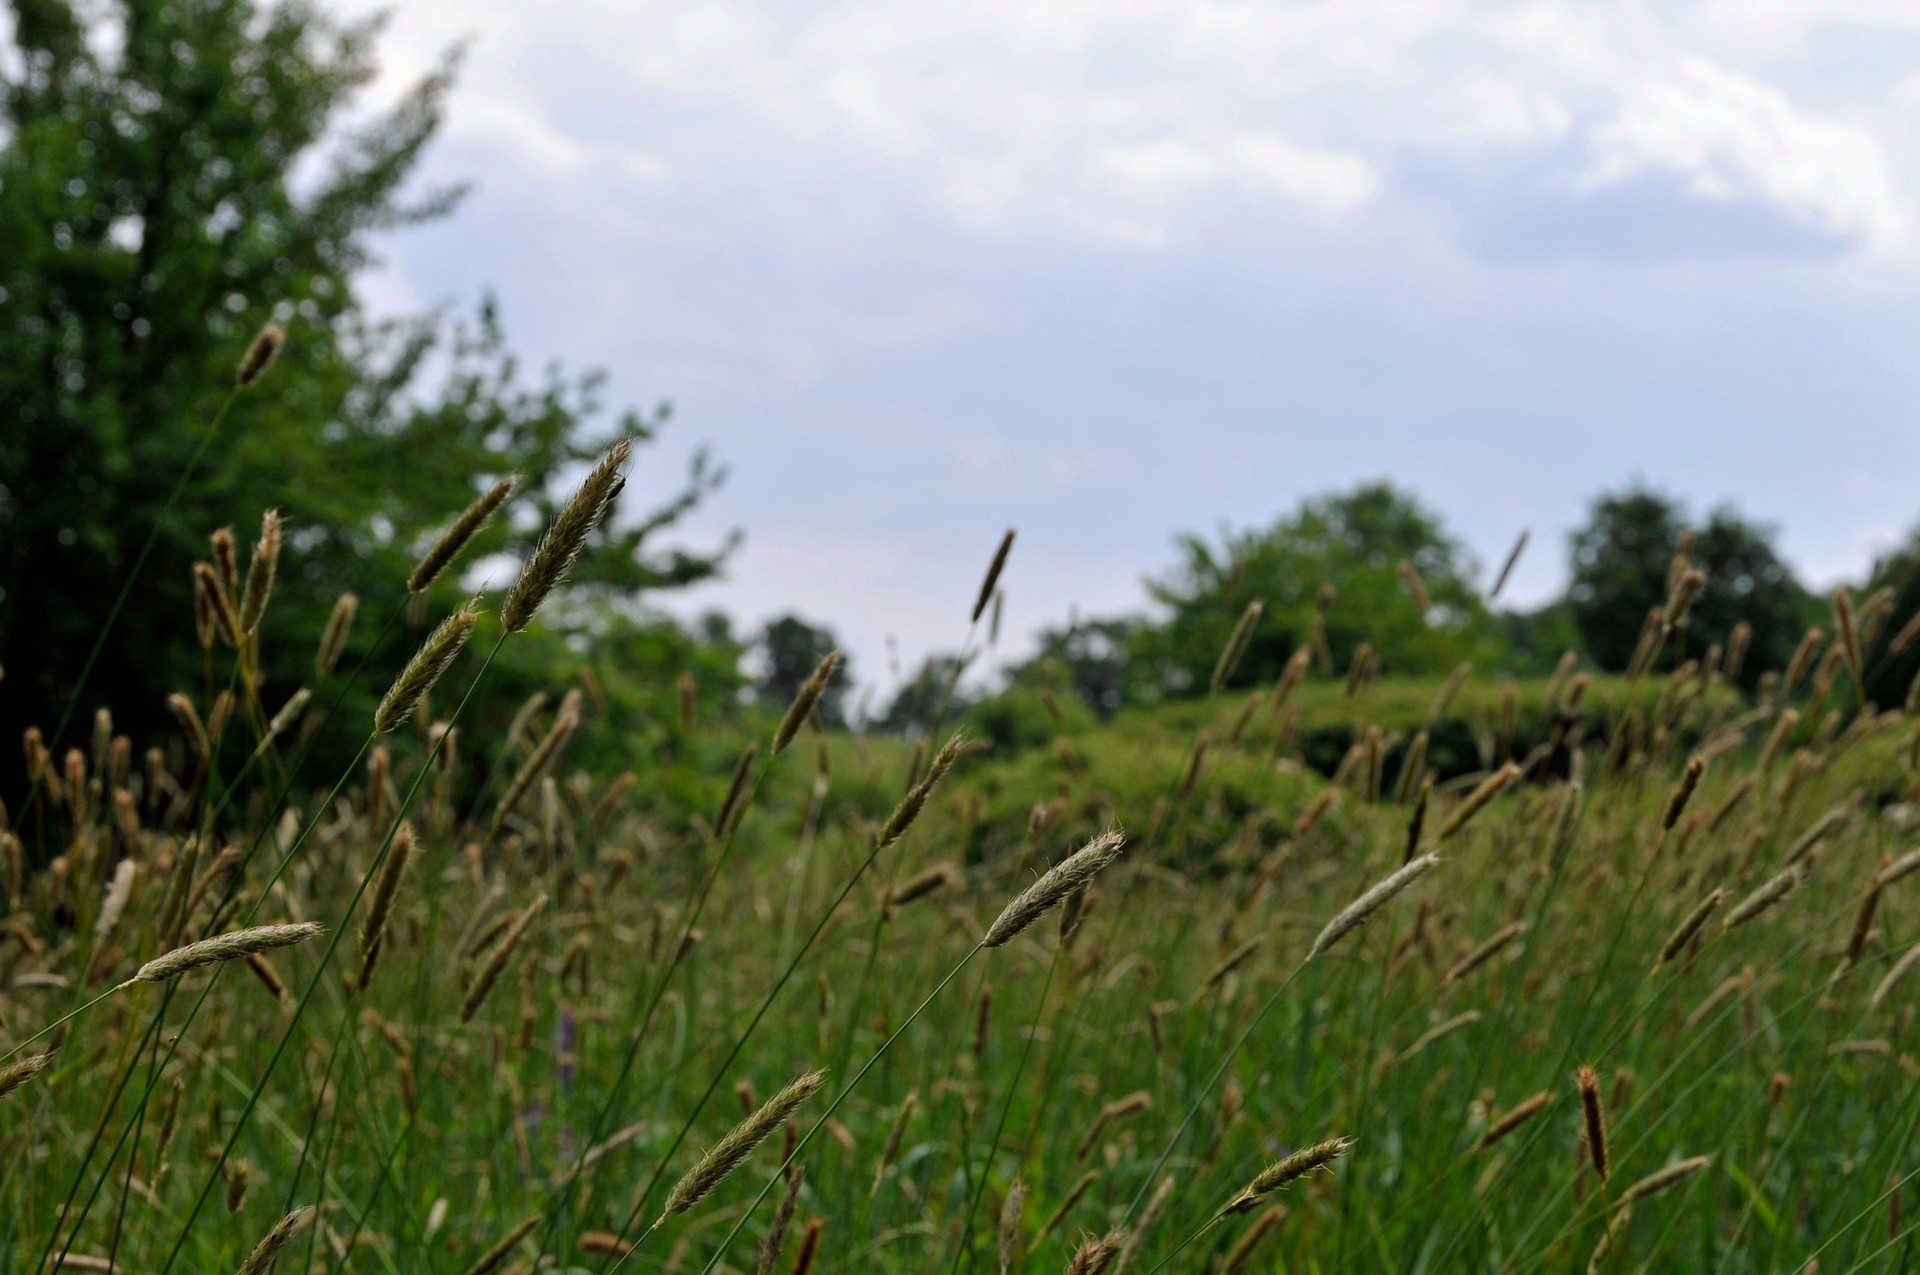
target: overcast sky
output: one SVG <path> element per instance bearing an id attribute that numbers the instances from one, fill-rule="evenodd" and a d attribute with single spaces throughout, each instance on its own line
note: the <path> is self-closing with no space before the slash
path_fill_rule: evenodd
<path id="1" fill-rule="evenodd" d="M 387 95 L 422 73 L 456 39 L 472 46 L 429 177 L 473 179 L 477 191 L 456 219 L 390 240 L 376 301 L 395 308 L 497 292 L 516 349 L 610 369 L 616 399 L 677 404 L 668 439 L 641 454 L 632 491 L 665 493 L 695 443 L 710 443 L 733 478 L 687 533 L 698 542 L 746 531 L 726 581 L 695 598 L 751 623 L 790 608 L 840 629 L 862 678 L 883 678 L 887 634 L 907 655 L 958 645 L 981 570 L 1005 527 L 1021 533 L 1007 576 L 1009 638 L 1082 613 L 1141 606 L 1140 576 L 1166 567 L 1174 533 L 1267 522 L 1305 495 L 1381 475 L 1411 486 L 1438 508 L 1491 572 L 1522 527 L 1534 533 L 1510 596 L 1544 602 L 1564 585 L 1565 535 L 1595 493 L 1640 475 L 1704 508 L 1725 498 L 1782 528 L 1785 552 L 1812 584 L 1855 574 L 1920 515 L 1920 224 L 1920 4 L 1913 0 L 1713 0 L 1676 2 L 1373 0 L 1247 4 L 1129 0 L 1011 3 L 407 0 L 382 43 Z"/>

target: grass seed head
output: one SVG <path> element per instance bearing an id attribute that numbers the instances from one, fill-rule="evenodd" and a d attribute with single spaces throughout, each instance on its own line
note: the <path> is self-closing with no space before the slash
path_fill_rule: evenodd
<path id="1" fill-rule="evenodd" d="M 309 1205 L 294 1210 L 283 1217 L 256 1245 L 238 1269 L 238 1275 L 263 1275 L 271 1269 L 280 1253 L 293 1238 L 311 1225 L 317 1213 L 316 1207 Z"/>
<path id="2" fill-rule="evenodd" d="M 1609 1175 L 1609 1154 L 1604 1112 L 1597 1073 L 1591 1065 L 1581 1065 L 1576 1074 L 1576 1085 L 1582 1105 L 1584 1140 L 1590 1162 L 1597 1176 L 1604 1181 Z"/>
<path id="3" fill-rule="evenodd" d="M 1329 949 L 1347 934 L 1361 925 L 1374 913 L 1440 862 L 1438 854 L 1428 853 L 1415 858 L 1368 889 L 1329 921 L 1316 938 L 1308 954 L 1309 960 Z"/>
<path id="4" fill-rule="evenodd" d="M 268 509 L 263 516 L 260 537 L 253 548 L 239 609 L 239 626 L 244 634 L 250 635 L 256 632 L 269 600 L 276 576 L 282 541 L 281 519 L 277 509 Z"/>
<path id="5" fill-rule="evenodd" d="M 668 1218 L 684 1212 L 700 1201 L 736 1170 L 759 1144 L 779 1128 L 822 1087 L 826 1072 L 817 1070 L 802 1075 L 780 1090 L 709 1149 L 670 1191 L 656 1227 Z"/>
<path id="6" fill-rule="evenodd" d="M 164 982 L 203 967 L 300 943 L 325 931 L 324 927 L 314 921 L 251 927 L 222 934 L 180 947 L 155 958 L 142 966 L 128 982 Z"/>
<path id="7" fill-rule="evenodd" d="M 1485 1149 L 1497 1143 L 1532 1119 L 1551 1101 L 1552 1095 L 1550 1091 L 1541 1091 L 1522 1101 L 1490 1123 L 1478 1145 L 1479 1149 Z"/>
<path id="8" fill-rule="evenodd" d="M 1681 777 L 1669 794 L 1663 811 L 1661 828 L 1663 832 L 1671 831 L 1682 815 L 1697 788 L 1706 767 L 1705 759 L 1696 755 L 1689 762 Z"/>
<path id="9" fill-rule="evenodd" d="M 1501 791 L 1521 775 L 1521 768 L 1513 762 L 1508 762 L 1473 789 L 1453 812 L 1437 835 L 1437 841 L 1443 843 L 1456 834 Z"/>
<path id="10" fill-rule="evenodd" d="M 1111 1269 L 1121 1249 L 1123 1235 L 1117 1231 L 1103 1237 L 1086 1239 L 1076 1250 L 1065 1270 L 1065 1275 L 1103 1275 Z"/>
<path id="11" fill-rule="evenodd" d="M 410 718 L 424 697 L 451 665 L 470 638 L 480 613 L 471 602 L 451 614 L 428 636 L 383 697 L 376 711 L 374 725 L 376 733 L 389 733 Z"/>
<path id="12" fill-rule="evenodd" d="M 1218 694 L 1232 674 L 1239 663 L 1263 610 L 1263 604 L 1256 600 L 1247 605 L 1230 636 L 1216 663 L 1210 682 L 1211 693 Z"/>
<path id="13" fill-rule="evenodd" d="M 364 990 L 371 977 L 388 925 L 400 882 L 416 845 L 416 836 L 411 823 L 403 820 L 396 832 L 377 876 L 363 927 L 361 944 L 362 958 L 360 971 L 355 981 L 355 990 Z"/>
<path id="14" fill-rule="evenodd" d="M 1244 1213 L 1254 1208 L 1263 1198 L 1305 1176 L 1329 1165 L 1351 1148 L 1354 1140 L 1344 1137 L 1335 1137 L 1302 1149 L 1275 1162 L 1252 1179 L 1245 1188 L 1222 1208 L 1221 1216 Z"/>
<path id="15" fill-rule="evenodd" d="M 981 944 L 989 948 L 1002 946 L 1076 891 L 1086 886 L 1119 856 L 1125 845 L 1125 836 L 1117 827 L 1099 835 L 1073 854 L 1050 869 L 1037 881 L 1008 904 L 988 930 Z"/>
<path id="16" fill-rule="evenodd" d="M 17 1062 L 0 1066 L 0 1099 L 21 1087 L 52 1063 L 55 1055 L 51 1052 L 29 1056 Z"/>
<path id="17" fill-rule="evenodd" d="M 789 1166 L 785 1176 L 785 1189 L 760 1249 L 754 1275 L 771 1275 L 779 1259 L 792 1218 L 796 1210 L 805 1175 L 803 1167 L 796 1163 Z"/>
<path id="18" fill-rule="evenodd" d="M 530 556 L 501 607 L 501 621 L 508 632 L 521 632 L 527 627 L 544 601 L 564 580 L 625 484 L 623 468 L 631 452 L 631 443 L 623 439 L 611 446 L 565 506 L 559 511 Z"/>
<path id="19" fill-rule="evenodd" d="M 1695 1156 L 1671 1164 L 1632 1183 L 1621 1194 L 1619 1205 L 1624 1207 L 1665 1190 L 1703 1171 L 1710 1164 L 1710 1156 Z"/>
<path id="20" fill-rule="evenodd" d="M 827 654 L 802 686 L 789 706 L 774 735 L 771 753 L 776 757 L 788 746 L 812 712 L 828 684 L 841 659 L 838 650 Z"/>
<path id="21" fill-rule="evenodd" d="M 1723 922 L 1723 929 L 1731 930 L 1757 917 L 1782 901 L 1803 882 L 1805 874 L 1804 869 L 1797 865 L 1791 865 L 1756 889 L 1730 911 Z"/>
<path id="22" fill-rule="evenodd" d="M 1001 1207 L 998 1228 L 998 1256 L 1002 1275 L 1010 1270 L 1018 1254 L 1027 1188 L 1024 1179 L 1017 1177 L 1009 1187 Z"/>
<path id="23" fill-rule="evenodd" d="M 239 618 L 233 607 L 231 595 L 212 566 L 204 562 L 196 562 L 193 569 L 196 585 L 196 601 L 207 609 L 212 628 L 232 649 L 240 645 L 242 634 Z"/>
<path id="24" fill-rule="evenodd" d="M 284 346 L 286 338 L 283 329 L 274 324 L 266 324 L 253 338 L 236 369 L 236 383 L 238 388 L 245 389 L 255 384 L 277 358 Z"/>
<path id="25" fill-rule="evenodd" d="M 500 1267 L 524 1238 L 545 1220 L 544 1213 L 536 1213 L 519 1223 L 488 1249 L 467 1268 L 463 1275 L 487 1275 Z"/>
<path id="26" fill-rule="evenodd" d="M 1017 534 L 1013 528 L 1005 532 L 986 573 L 971 613 L 970 623 L 978 623 L 995 594 L 1000 576 L 1004 568 Z"/>
<path id="27" fill-rule="evenodd" d="M 1662 946 L 1655 966 L 1664 966 L 1677 958 L 1724 900 L 1725 892 L 1723 888 L 1716 888 L 1697 904 L 1680 923 Z"/>
<path id="28" fill-rule="evenodd" d="M 490 520 L 512 494 L 519 482 L 519 474 L 510 473 L 473 501 L 435 542 L 417 562 L 407 581 L 408 593 L 419 594 L 437 579 Z"/>
<path id="29" fill-rule="evenodd" d="M 495 984 L 527 931 L 547 903 L 548 897 L 543 891 L 529 906 L 514 915 L 504 934 L 497 942 L 471 980 L 462 1005 L 461 1018 L 462 1023 L 471 1021 Z"/>

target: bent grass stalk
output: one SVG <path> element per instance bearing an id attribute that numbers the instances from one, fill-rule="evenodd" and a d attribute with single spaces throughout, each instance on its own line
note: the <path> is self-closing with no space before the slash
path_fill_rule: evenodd
<path id="1" fill-rule="evenodd" d="M 1012 1076 L 1008 1083 L 1007 1094 L 981 1167 L 960 1232 L 950 1273 L 956 1275 L 963 1260 L 970 1255 L 973 1223 L 984 1195 L 988 1178 L 1014 1104 L 1048 999 L 1063 949 L 1060 944 L 1055 944 L 1037 1005 Z"/>
<path id="2" fill-rule="evenodd" d="M 956 733 L 932 762 L 927 776 L 906 795 L 876 837 L 870 852 L 826 908 L 798 951 L 792 956 L 721 1063 L 716 1067 L 704 1092 L 687 1115 L 671 1144 L 660 1159 L 615 1236 L 622 1242 L 640 1216 L 671 1159 L 683 1143 L 698 1116 L 813 945 L 833 919 L 836 912 L 881 853 L 902 837 L 963 747 L 963 737 Z M 604 1124 L 637 1056 L 640 1041 L 679 960 L 686 953 L 685 936 L 690 932 L 732 844 L 731 829 L 727 830 L 714 866 L 702 887 L 673 960 L 659 982 L 594 1129 L 594 1142 L 604 1135 Z M 748 805 L 771 764 L 770 757 L 753 779 L 745 798 Z M 569 1174 L 563 1203 L 571 1198 L 572 1183 L 579 1175 Z"/>
<path id="3" fill-rule="evenodd" d="M 744 1209 L 740 1218 L 722 1240 L 713 1256 L 702 1270 L 700 1275 L 713 1275 L 728 1249 L 757 1209 L 783 1177 L 785 1172 L 870 1071 L 884 1058 L 893 1045 L 918 1019 L 925 1010 L 986 946 L 977 942 L 888 1037 L 841 1091 L 813 1125 L 798 1140 L 774 1174 Z M 638 1245 L 620 1256 L 608 1270 L 608 1275 L 622 1266 Z"/>
<path id="4" fill-rule="evenodd" d="M 391 846 L 398 829 L 397 821 L 386 833 L 367 871 L 363 873 L 341 916 L 331 931 L 315 972 L 307 984 L 200 1191 L 188 1213 L 160 1274 L 168 1275 L 183 1251 L 194 1223 L 219 1179 L 220 1171 L 231 1156 L 249 1120 L 329 966 L 348 925 Z M 426 759 L 403 798 L 398 816 L 405 816 L 432 771 L 432 765 L 447 737 L 444 733 L 430 746 Z M 507 631 L 502 631 L 448 722 L 456 722 L 507 638 Z"/>
<path id="5" fill-rule="evenodd" d="M 210 996 L 219 972 L 216 968 L 216 977 L 205 984 L 179 1027 L 171 1036 L 166 1057 L 150 1073 L 148 1082 L 139 1099 L 138 1110 L 143 1113 L 161 1074 L 172 1059 L 190 1026 Z M 209 927 L 218 924 L 226 908 L 237 895 L 244 877 L 245 866 L 263 843 L 271 824 L 270 817 L 257 833 L 228 883 L 225 895 L 209 919 Z M 285 853 L 248 913 L 247 921 L 256 915 L 272 887 L 319 823 L 317 812 L 315 818 L 306 825 L 295 842 Z M 327 711 L 329 721 L 372 655 L 384 646 L 385 637 L 402 614 L 402 608 L 395 608 L 369 651 L 356 666 Z M 71 1207 L 73 1195 L 78 1189 L 106 1128 L 104 1119 L 97 1125 L 89 1141 L 73 1183 L 62 1206 L 62 1214 Z M 370 734 L 363 743 L 359 752 L 342 773 L 321 809 L 330 807 L 355 772 L 373 738 Z M 41 1034 L 52 1030 L 113 993 L 114 988 L 42 1030 Z M 292 782 L 290 778 L 285 780 L 270 809 L 276 815 L 291 794 Z M 170 985 L 147 1029 L 154 1033 L 173 993 Z M 119 1149 L 125 1142 L 134 1126 L 130 1124 L 124 1128 L 109 1158 L 117 1158 Z M 91 1205 L 91 1200 L 82 1211 L 74 1233 L 77 1237 L 79 1222 L 84 1222 Z M 214 818 L 224 807 L 226 797 L 214 810 Z M 253 763 L 251 758 L 241 771 L 242 777 Z M 117 1095 L 108 1105 L 109 1113 L 117 1099 Z M 47 1254 L 42 1252 L 43 1264 Z M 229 787 L 229 794 L 236 790 Z"/>
<path id="6" fill-rule="evenodd" d="M 1644 1130 L 1631 1144 L 1619 1149 L 1622 1156 L 1629 1158 L 1656 1133 L 1662 1119 L 1640 1120 L 1635 1119 L 1682 1069 L 1692 1054 L 1711 1040 L 1711 1029 L 1738 1013 L 1761 989 L 1758 981 L 1716 1009 L 1710 1020 L 1693 1033 L 1672 1061 L 1619 1117 L 1621 1123 L 1636 1125 Z M 1713 1081 L 1718 1072 L 1746 1048 L 1769 1038 L 1765 1028 L 1758 1028 L 1718 1055 L 1668 1102 L 1667 1112 L 1684 1110 L 1692 1093 Z M 1615 1019 L 1598 1053 L 1604 1055 L 1613 1051 L 1642 1018 L 1677 994 L 1678 983 L 1669 983 L 1659 989 L 1652 1002 Z M 1521 1253 L 1546 1221 L 1551 1210 L 1573 1190 L 1574 1177 L 1566 1177 L 1534 1212 L 1534 1222 L 1514 1241 L 1513 1251 Z M 1801 953 L 1816 943 L 1815 931 L 1790 944 L 1767 968 L 1767 973 L 1788 967 Z M 1549 1251 L 1602 1214 L 1596 1210 L 1575 1217 L 1542 1246 Z M 1476 1220 L 1486 1201 L 1483 1195 L 1437 1259 L 1444 1262 L 1465 1236 L 1466 1226 Z M 1823 983 L 1802 994 L 1787 1006 L 1780 1017 L 1804 1006 L 1815 1004 L 1828 993 Z M 1544 1132 L 1529 1134 L 1511 1163 L 1515 1163 Z M 1829 923 L 1845 914 L 1845 906 L 1828 918 Z M 1799 1031 L 1804 1032 L 1810 1024 L 1804 1021 Z"/>

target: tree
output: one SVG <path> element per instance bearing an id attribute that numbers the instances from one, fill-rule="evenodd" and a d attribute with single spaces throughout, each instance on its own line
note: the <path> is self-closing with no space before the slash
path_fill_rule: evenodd
<path id="1" fill-rule="evenodd" d="M 1876 559 L 1867 584 L 1868 597 L 1882 589 L 1889 591 L 1890 603 L 1884 622 L 1875 624 L 1865 654 L 1867 699 L 1886 708 L 1905 704 L 1920 671 L 1920 643 L 1902 631 L 1920 614 L 1920 528 L 1909 531 L 1903 543 Z"/>
<path id="2" fill-rule="evenodd" d="M 1687 635 L 1687 655 L 1699 655 L 1712 643 L 1726 644 L 1737 624 L 1745 622 L 1751 631 L 1740 677 L 1750 687 L 1764 671 L 1784 669 L 1809 626 L 1822 623 L 1827 611 L 1821 600 L 1803 586 L 1775 549 L 1778 528 L 1746 519 L 1729 503 L 1713 509 L 1705 525 L 1697 531 L 1689 557 L 1707 578 L 1691 609 Z"/>
<path id="3" fill-rule="evenodd" d="M 1154 697 L 1160 681 L 1154 669 L 1134 655 L 1147 622 L 1137 616 L 1074 620 L 1064 629 L 1048 629 L 1039 634 L 1039 650 L 1033 658 L 1011 671 L 1016 684 L 1048 685 L 1056 676 L 1062 678 L 1075 695 L 1104 720 L 1124 704 Z"/>
<path id="4" fill-rule="evenodd" d="M 1672 561 L 1687 534 L 1688 515 L 1678 499 L 1638 483 L 1595 499 L 1587 520 L 1570 538 L 1571 576 L 1567 599 L 1588 655 L 1603 668 L 1618 670 L 1629 666 L 1649 611 L 1666 603 Z M 1808 624 L 1816 622 L 1820 606 L 1795 578 L 1774 547 L 1776 528 L 1747 520 L 1729 503 L 1716 507 L 1688 544 L 1688 562 L 1707 577 L 1692 607 L 1685 636 L 1686 647 L 1703 651 L 1712 643 L 1726 643 L 1738 622 L 1748 623 L 1752 632 L 1741 676 L 1750 683 L 1762 671 L 1785 664 Z"/>
<path id="5" fill-rule="evenodd" d="M 1632 659 L 1649 610 L 1666 600 L 1669 569 L 1684 532 L 1684 512 L 1678 500 L 1638 483 L 1617 493 L 1602 494 L 1594 500 L 1586 523 L 1571 533 L 1569 601 L 1587 654 L 1604 669 L 1623 670 Z"/>
<path id="6" fill-rule="evenodd" d="M 932 724 L 951 720 L 972 706 L 979 698 L 962 683 L 971 657 L 964 664 L 959 656 L 949 653 L 933 653 L 924 659 L 916 673 L 897 690 L 884 713 L 870 724 L 875 731 L 893 734 L 914 734 L 925 730 Z"/>
<path id="7" fill-rule="evenodd" d="M 1230 684 L 1247 685 L 1274 680 L 1294 651 L 1312 642 L 1325 585 L 1334 589 L 1323 620 L 1329 658 L 1342 671 L 1364 641 L 1392 673 L 1436 672 L 1493 650 L 1493 630 L 1472 581 L 1477 567 L 1463 547 L 1446 532 L 1439 516 L 1408 493 L 1382 481 L 1311 499 L 1264 530 L 1224 533 L 1217 548 L 1194 534 L 1179 538 L 1180 561 L 1164 576 L 1146 582 L 1150 595 L 1170 612 L 1166 624 L 1143 631 L 1133 657 L 1161 662 L 1168 691 L 1206 690 L 1215 663 L 1249 601 L 1260 601 L 1265 608 Z M 1401 564 L 1413 568 L 1428 605 L 1423 611 Z"/>
<path id="8" fill-rule="evenodd" d="M 257 8 L 253 0 L 110 0 L 81 9 L 63 0 L 14 0 L 11 66 L 0 84 L 0 478 L 0 737 L 60 716 L 111 601 L 233 385 L 235 363 L 251 335 L 272 319 L 289 334 L 280 363 L 238 401 L 160 537 L 79 708 L 109 705 L 136 738 L 159 722 L 168 691 L 199 687 L 203 664 L 193 639 L 190 566 L 215 528 L 231 523 L 244 540 L 267 506 L 280 506 L 288 525 L 281 580 L 260 635 L 270 697 L 312 676 L 312 643 L 338 593 L 355 589 L 372 604 L 356 641 L 369 643 L 398 601 L 411 557 L 489 481 L 516 469 L 525 479 L 507 514 L 474 545 L 480 555 L 520 546 L 541 527 L 579 468 L 617 434 L 652 438 L 667 411 L 599 421 L 602 378 L 553 370 L 530 379 L 510 354 L 491 303 L 467 320 L 441 312 L 376 324 L 363 313 L 356 288 L 376 234 L 429 222 L 456 208 L 458 188 L 406 195 L 407 179 L 439 123 L 454 69 L 450 60 L 383 115 L 346 132 L 342 117 L 375 70 L 376 21 L 341 24 L 300 3 Z M 712 575 L 726 552 L 660 548 L 659 539 L 722 479 L 702 453 L 682 487 L 649 513 L 610 520 L 544 621 L 590 634 L 633 614 L 636 596 Z M 473 581 L 443 579 L 423 613 L 438 615 Z M 515 644 L 507 659 L 531 660 L 549 647 Z"/>
<path id="9" fill-rule="evenodd" d="M 789 613 L 766 624 L 754 644 L 764 669 L 756 681 L 756 698 L 776 711 L 784 711 L 827 654 L 840 649 L 839 639 L 825 626 L 815 626 Z M 844 725 L 845 696 L 851 685 L 850 661 L 844 655 L 829 677 L 816 710 L 827 725 Z"/>

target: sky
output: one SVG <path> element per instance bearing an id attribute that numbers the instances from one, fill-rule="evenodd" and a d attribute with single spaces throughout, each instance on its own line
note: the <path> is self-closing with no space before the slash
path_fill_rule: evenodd
<path id="1" fill-rule="evenodd" d="M 497 294 L 512 343 L 531 360 L 607 368 L 613 401 L 676 405 L 669 431 L 640 454 L 629 491 L 664 497 L 702 443 L 732 470 L 728 484 L 684 530 L 694 545 L 746 533 L 724 579 L 673 605 L 683 613 L 719 606 L 747 626 L 790 609 L 837 629 L 861 679 L 886 682 L 889 636 L 907 661 L 961 644 L 980 574 L 1005 528 L 1016 528 L 1001 654 L 1017 655 L 1040 627 L 1144 606 L 1141 578 L 1171 565 L 1174 535 L 1269 523 L 1304 497 L 1382 475 L 1419 492 L 1492 575 L 1522 528 L 1533 534 L 1506 596 L 1531 606 L 1564 588 L 1567 535 L 1596 493 L 1644 478 L 1703 511 L 1725 499 L 1779 528 L 1783 552 L 1813 586 L 1858 576 L 1920 516 L 1920 203 L 1920 4 L 1912 0 L 1523 0 L 1311 0 L 1253 5 L 1166 0 L 710 2 L 706 0 L 407 0 L 386 32 L 371 109 L 419 79 L 459 40 L 468 52 L 425 180 L 475 183 L 455 218 L 387 239 L 371 300 L 394 311 Z"/>

